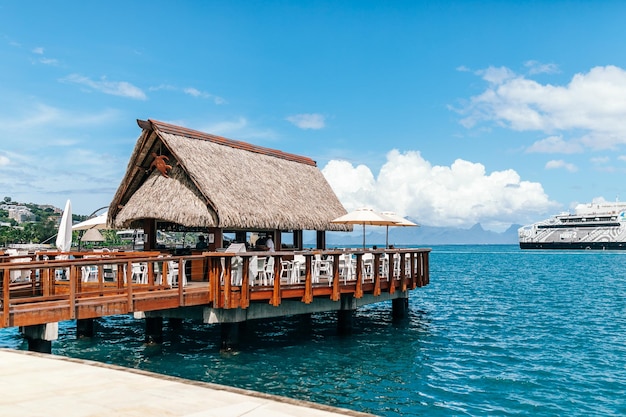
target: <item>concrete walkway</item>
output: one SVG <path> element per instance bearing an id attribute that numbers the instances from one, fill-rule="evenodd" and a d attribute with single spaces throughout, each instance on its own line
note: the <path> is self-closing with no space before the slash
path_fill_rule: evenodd
<path id="1" fill-rule="evenodd" d="M 202 416 L 229 417 L 244 416 L 249 417 L 270 416 L 274 417 L 291 416 L 304 417 L 371 416 L 367 414 L 287 398 L 213 384 L 186 380 L 138 370 L 130 369 L 89 361 L 23 351 L 0 349 L 0 416 L 82 417 L 89 416 L 177 416 L 198 417 Z"/>

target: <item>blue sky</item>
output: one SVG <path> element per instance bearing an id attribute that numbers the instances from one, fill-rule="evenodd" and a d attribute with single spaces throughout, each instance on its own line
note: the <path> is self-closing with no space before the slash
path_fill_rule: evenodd
<path id="1" fill-rule="evenodd" d="M 314 158 L 348 210 L 363 206 L 396 212 L 428 225 L 468 227 L 480 222 L 485 228 L 501 231 L 513 223 L 524 224 L 596 199 L 626 199 L 623 176 L 626 172 L 626 57 L 624 51 L 626 3 L 617 1 L 500 1 L 412 2 L 154 1 L 63 2 L 0 0 L 0 194 L 21 202 L 50 203 L 62 208 L 69 197 L 75 213 L 87 214 L 111 202 L 140 132 L 135 120 L 150 118 Z"/>

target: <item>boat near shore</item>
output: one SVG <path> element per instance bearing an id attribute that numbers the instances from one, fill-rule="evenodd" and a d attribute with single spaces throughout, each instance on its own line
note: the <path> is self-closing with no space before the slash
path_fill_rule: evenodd
<path id="1" fill-rule="evenodd" d="M 619 202 L 605 203 L 596 203 L 578 204 L 573 214 L 568 212 L 553 216 L 548 219 L 524 226 L 518 229 L 520 249 L 547 249 L 570 250 L 626 250 L 626 203 Z"/>

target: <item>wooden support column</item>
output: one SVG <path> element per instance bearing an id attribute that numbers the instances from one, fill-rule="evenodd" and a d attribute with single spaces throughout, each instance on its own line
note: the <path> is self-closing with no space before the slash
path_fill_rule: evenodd
<path id="1" fill-rule="evenodd" d="M 301 230 L 294 230 L 293 233 L 293 237 L 294 249 L 297 250 L 302 250 L 303 248 L 303 231 Z"/>
<path id="2" fill-rule="evenodd" d="M 161 344 L 163 339 L 163 317 L 145 317 L 145 342 L 148 344 Z"/>
<path id="3" fill-rule="evenodd" d="M 208 235 L 207 239 L 208 245 L 208 251 L 215 251 L 219 248 L 222 248 L 223 242 L 223 236 L 222 229 L 216 228 L 208 228 Z"/>
<path id="4" fill-rule="evenodd" d="M 324 231 L 317 231 L 316 236 L 316 248 L 318 249 L 325 250 L 326 248 L 326 232 Z"/>
<path id="5" fill-rule="evenodd" d="M 168 327 L 172 330 L 178 332 L 183 329 L 183 319 L 181 318 L 169 318 L 168 321 Z"/>
<path id="6" fill-rule="evenodd" d="M 221 351 L 230 351 L 236 348 L 239 343 L 239 337 L 241 322 L 226 322 L 221 324 Z"/>
<path id="7" fill-rule="evenodd" d="M 350 334 L 352 332 L 353 322 L 353 314 L 356 309 L 356 303 L 354 297 L 350 294 L 342 294 L 340 302 L 341 302 L 341 306 L 337 313 L 338 323 L 338 330 L 339 334 L 344 335 Z"/>
<path id="8" fill-rule="evenodd" d="M 144 241 L 144 251 L 155 250 L 157 246 L 157 238 L 156 219 L 144 219 L 144 224 L 143 226 L 145 243 Z"/>
<path id="9" fill-rule="evenodd" d="M 50 323 L 37 325 L 25 326 L 20 328 L 20 333 L 28 340 L 28 350 L 30 351 L 51 354 L 51 342 L 58 339 L 58 323 Z"/>
<path id="10" fill-rule="evenodd" d="M 409 304 L 408 302 L 408 298 L 397 298 L 392 300 L 392 317 L 394 320 L 403 319 L 408 316 L 408 308 Z"/>
<path id="11" fill-rule="evenodd" d="M 76 322 L 76 337 L 79 338 L 87 337 L 91 338 L 94 334 L 94 318 L 89 318 L 87 319 L 78 319 Z"/>

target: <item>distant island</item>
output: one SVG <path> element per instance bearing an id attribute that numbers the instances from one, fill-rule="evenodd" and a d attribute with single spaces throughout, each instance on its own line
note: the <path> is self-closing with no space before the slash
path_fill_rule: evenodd
<path id="1" fill-rule="evenodd" d="M 389 227 L 389 245 L 430 245 L 453 244 L 518 244 L 518 229 L 521 225 L 513 224 L 506 231 L 499 233 L 485 230 L 479 223 L 468 229 L 445 227 L 424 226 L 418 227 Z M 357 246 L 362 244 L 362 235 L 359 227 L 355 227 L 355 232 L 351 233 L 333 232 L 327 232 L 327 246 Z M 385 227 L 373 227 L 367 229 L 366 238 L 367 244 L 385 246 Z"/>

